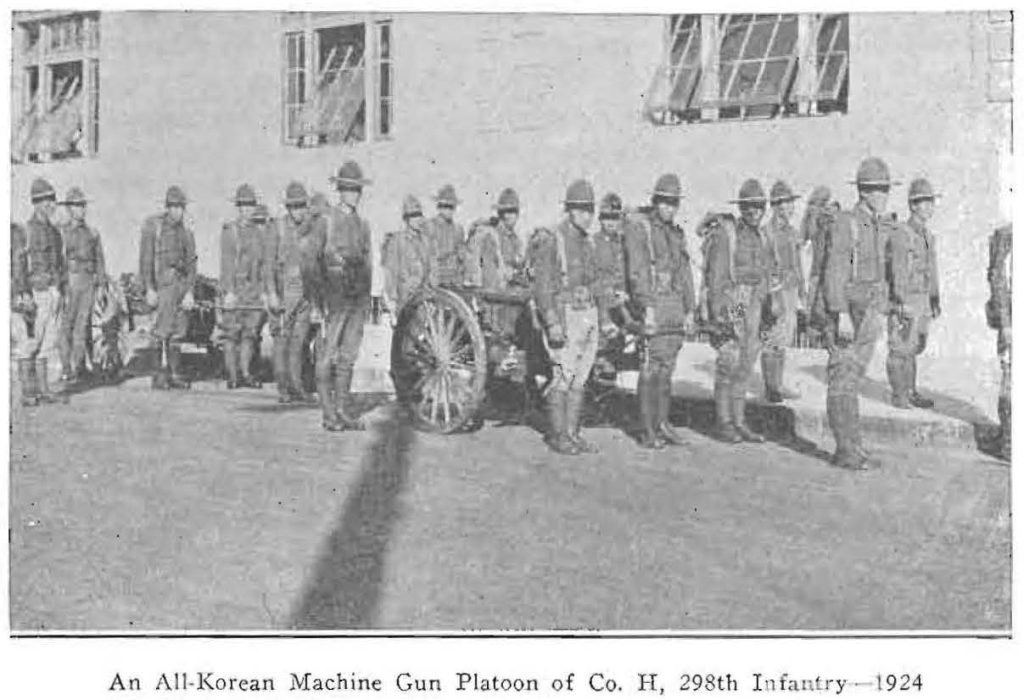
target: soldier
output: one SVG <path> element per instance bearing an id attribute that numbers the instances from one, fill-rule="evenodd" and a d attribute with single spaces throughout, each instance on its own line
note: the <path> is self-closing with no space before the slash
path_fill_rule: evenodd
<path id="1" fill-rule="evenodd" d="M 156 308 L 156 316 L 151 333 L 161 345 L 161 365 L 153 379 L 154 389 L 186 389 L 190 386 L 181 373 L 179 344 L 186 334 L 188 324 L 187 311 L 195 307 L 193 294 L 196 272 L 196 257 L 194 235 L 183 220 L 188 198 L 179 186 L 170 186 L 165 196 L 165 212 L 148 217 L 142 225 L 140 248 L 140 278 L 144 286 L 148 306 Z"/>
<path id="2" fill-rule="evenodd" d="M 54 399 L 49 386 L 62 375 L 59 357 L 61 321 L 67 278 L 67 271 L 61 234 L 56 225 L 56 192 L 47 180 L 35 179 L 31 186 L 31 199 L 34 209 L 33 216 L 26 222 L 27 250 L 26 269 L 28 285 L 31 291 L 34 310 L 33 337 L 25 344 L 25 356 L 34 359 L 33 367 L 38 385 L 39 399 L 47 403 Z"/>
<path id="3" fill-rule="evenodd" d="M 429 249 L 433 284 L 446 286 L 461 285 L 463 280 L 462 257 L 465 235 L 463 228 L 454 221 L 454 213 L 460 201 L 453 186 L 449 184 L 442 187 L 435 197 L 437 209 L 437 215 L 426 222 L 425 234 Z"/>
<path id="4" fill-rule="evenodd" d="M 369 224 L 357 212 L 363 189 L 370 181 L 364 178 L 360 167 L 355 161 L 347 161 L 330 180 L 339 193 L 339 204 L 323 214 L 325 228 L 313 242 L 311 256 L 305 261 L 311 294 L 318 315 L 324 319 L 318 343 L 316 368 L 317 384 L 323 415 L 323 426 L 327 431 L 363 430 L 365 426 L 362 420 L 352 414 L 351 387 L 353 368 L 359 352 L 370 303 L 372 266 L 370 246 L 371 236 Z"/>
<path id="5" fill-rule="evenodd" d="M 264 275 L 265 226 L 254 221 L 257 198 L 254 190 L 248 183 L 238 187 L 234 200 L 237 211 L 236 218 L 223 224 L 221 235 L 220 281 L 223 294 L 224 359 L 228 374 L 227 389 L 248 387 L 259 388 L 262 384 L 250 374 L 255 345 L 263 320 L 263 311 L 259 309 L 270 286 Z"/>
<path id="6" fill-rule="evenodd" d="M 851 211 L 839 212 L 827 236 L 828 243 L 822 280 L 825 310 L 829 320 L 826 330 L 826 342 L 829 354 L 827 369 L 827 417 L 837 445 L 833 463 L 843 468 L 858 470 L 880 467 L 880 463 L 863 447 L 859 426 L 859 398 L 860 385 L 882 328 L 882 317 L 886 306 L 885 253 L 889 239 L 896 227 L 895 218 L 885 213 L 888 196 L 892 183 L 887 165 L 880 158 L 868 158 L 859 165 L 855 182 L 860 199 Z"/>
<path id="7" fill-rule="evenodd" d="M 624 228 L 627 277 L 632 303 L 644 312 L 645 358 L 638 382 L 638 396 L 643 427 L 641 446 L 651 449 L 661 449 L 667 444 L 686 445 L 687 441 L 673 429 L 669 422 L 672 376 L 684 336 L 692 330 L 696 303 L 690 259 L 683 230 L 674 220 L 681 198 L 681 185 L 677 174 L 664 174 L 657 180 L 652 198 L 652 208 L 649 213 L 627 218 Z"/>
<path id="8" fill-rule="evenodd" d="M 382 247 L 381 262 L 384 272 L 384 289 L 385 303 L 392 312 L 392 317 L 396 319 L 401 309 L 411 296 L 428 284 L 432 275 L 431 244 L 424 234 L 425 223 L 421 205 L 415 197 L 407 196 L 403 202 L 403 213 L 404 229 L 390 233 L 386 236 Z"/>
<path id="9" fill-rule="evenodd" d="M 35 313 L 35 306 L 27 268 L 28 258 L 26 234 L 23 227 L 11 222 L 11 300 L 12 304 L 10 320 L 11 346 L 12 358 L 17 358 L 18 377 L 21 388 L 21 404 L 27 406 L 36 406 L 39 401 L 35 364 L 35 359 L 27 355 L 30 342 L 29 328 Z"/>
<path id="10" fill-rule="evenodd" d="M 797 197 L 786 182 L 778 181 L 771 187 L 769 202 L 773 212 L 767 228 L 768 243 L 771 254 L 772 275 L 780 289 L 770 295 L 770 301 L 766 306 L 764 340 L 761 362 L 767 402 L 780 404 L 783 400 L 800 398 L 799 392 L 785 387 L 783 382 L 785 365 L 786 348 L 793 342 L 796 333 L 798 312 L 806 307 L 806 293 L 800 255 L 800 244 L 798 233 L 791 222 L 794 215 L 794 202 Z"/>
<path id="11" fill-rule="evenodd" d="M 597 352 L 602 285 L 597 264 L 595 246 L 588 232 L 594 213 L 594 193 L 590 183 L 578 179 L 568 187 L 564 204 L 567 217 L 537 243 L 535 302 L 544 326 L 553 365 L 553 379 L 547 390 L 549 430 L 545 441 L 552 451 L 562 454 L 576 455 L 582 452 L 597 452 L 596 446 L 580 437 L 580 429 L 584 392 Z"/>
<path id="12" fill-rule="evenodd" d="M 916 390 L 917 356 L 923 352 L 926 346 L 929 322 L 941 313 L 935 240 L 927 225 L 933 214 L 936 195 L 927 179 L 919 178 L 911 183 L 908 197 L 910 216 L 905 224 L 895 228 L 890 241 L 890 308 L 888 320 L 888 337 L 889 353 L 886 366 L 892 393 L 892 404 L 898 408 L 931 408 L 935 402 L 920 395 Z"/>
<path id="13" fill-rule="evenodd" d="M 619 336 L 619 326 L 626 322 L 625 305 L 628 301 L 628 296 L 625 271 L 625 255 L 622 231 L 624 211 L 621 198 L 616 193 L 608 193 L 602 198 L 598 213 L 600 229 L 594 237 L 596 262 L 601 285 L 599 309 L 601 313 L 600 324 L 601 332 L 599 351 L 605 351 Z M 604 367 L 601 371 L 610 375 L 615 369 L 609 365 Z M 599 357 L 598 363 L 605 362 Z"/>
<path id="14" fill-rule="evenodd" d="M 763 437 L 749 429 L 745 421 L 746 396 L 751 373 L 761 347 L 762 310 L 769 291 L 772 262 L 770 244 L 761 226 L 767 203 L 763 188 L 757 180 L 748 179 L 741 186 L 738 197 L 732 202 L 738 205 L 739 221 L 729 215 L 720 215 L 708 234 L 710 238 L 705 265 L 705 282 L 708 299 L 708 311 L 711 322 L 711 344 L 718 352 L 715 371 L 714 394 L 717 438 L 732 444 L 744 441 L 759 443 L 764 441 Z"/>
<path id="15" fill-rule="evenodd" d="M 105 282 L 106 276 L 103 248 L 99 233 L 87 224 L 85 219 L 87 200 L 81 189 L 72 187 L 62 204 L 69 210 L 69 221 L 64 230 L 64 239 L 68 269 L 68 300 L 64 311 L 61 336 L 61 360 L 64 368 L 62 382 L 72 383 L 78 380 L 78 373 L 85 361 L 87 337 L 90 331 L 96 288 Z"/>
<path id="16" fill-rule="evenodd" d="M 309 335 L 311 304 L 302 279 L 302 262 L 304 255 L 309 255 L 312 243 L 317 238 L 313 233 L 317 226 L 324 228 L 323 218 L 311 216 L 306 190 L 301 183 L 293 182 L 287 186 L 285 193 L 286 216 L 279 222 L 273 222 L 267 229 L 267 251 L 263 257 L 266 268 L 265 277 L 270 287 L 268 306 L 272 315 L 271 335 L 274 340 L 274 371 L 279 403 L 309 403 L 313 398 L 304 388 L 302 377 L 303 352 Z"/>
<path id="17" fill-rule="evenodd" d="M 1012 225 L 1006 225 L 995 230 L 989 241 L 989 265 L 987 274 L 990 287 L 990 298 L 986 305 L 986 313 L 989 326 L 998 331 L 997 342 L 997 351 L 1000 361 L 1002 373 L 998 404 L 998 415 L 1000 423 L 1000 457 L 1011 462 L 1012 429 L 1011 408 L 1012 311 Z"/>

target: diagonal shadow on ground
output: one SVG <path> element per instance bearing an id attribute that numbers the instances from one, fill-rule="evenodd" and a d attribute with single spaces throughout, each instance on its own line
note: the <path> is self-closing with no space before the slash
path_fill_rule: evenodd
<path id="1" fill-rule="evenodd" d="M 365 629 L 375 626 L 379 608 L 387 550 L 400 514 L 400 497 L 406 485 L 415 433 L 407 413 L 396 405 L 392 405 L 385 420 L 375 426 L 375 436 L 362 462 L 360 476 L 343 506 L 340 517 L 326 542 L 311 579 L 291 617 L 291 628 L 296 629 Z"/>

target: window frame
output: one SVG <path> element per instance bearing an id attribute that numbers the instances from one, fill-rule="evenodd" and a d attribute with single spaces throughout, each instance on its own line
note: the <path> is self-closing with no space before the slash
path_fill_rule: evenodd
<path id="1" fill-rule="evenodd" d="M 644 114 L 655 125 L 671 125 L 695 122 L 749 120 L 848 112 L 849 76 L 850 62 L 849 13 L 789 13 L 769 15 L 691 14 L 668 15 L 665 19 L 663 58 L 651 88 L 646 92 Z M 685 22 L 700 31 L 700 63 L 696 85 L 685 88 L 684 100 L 672 99 L 679 91 L 680 69 L 690 49 L 685 49 L 681 61 L 673 63 L 679 26 Z M 721 53 L 734 17 L 745 21 L 744 34 L 734 57 L 723 61 Z M 747 56 L 747 45 L 757 23 L 774 23 L 767 42 L 760 56 Z M 797 38 L 787 53 L 773 55 L 780 28 L 795 21 Z M 756 79 L 747 94 L 735 94 L 735 83 L 746 65 L 759 64 Z M 823 58 L 818 57 L 819 36 L 829 18 L 839 18 Z M 765 90 L 769 64 L 787 62 L 776 88 Z M 831 60 L 839 60 L 835 83 L 828 91 L 822 88 Z M 846 50 L 835 49 L 841 32 L 846 32 Z"/>
<path id="2" fill-rule="evenodd" d="M 18 133 L 22 129 L 36 102 L 40 114 L 51 115 L 58 96 L 53 94 L 55 73 L 60 66 L 77 63 L 80 83 L 68 99 L 81 99 L 80 116 L 81 133 L 74 150 L 45 152 L 28 150 L 18 156 L 12 151 L 12 161 L 25 163 L 59 161 L 98 156 L 100 128 L 101 20 L 102 14 L 98 11 L 47 11 L 15 13 L 14 22 L 15 36 L 12 66 L 16 96 L 11 104 L 19 104 L 21 110 L 11 127 Z M 61 39 L 66 26 L 75 26 L 82 39 L 65 43 Z M 36 42 L 26 44 L 33 34 Z M 11 144 L 15 148 L 20 148 L 21 142 Z M 62 42 L 55 47 L 54 41 Z M 31 76 L 35 70 L 35 81 Z M 43 122 L 37 121 L 36 128 Z"/>
<path id="3" fill-rule="evenodd" d="M 281 138 L 285 145 L 303 148 L 324 146 L 338 143 L 335 133 L 304 133 L 301 117 L 291 121 L 290 110 L 296 110 L 301 116 L 302 108 L 314 97 L 311 82 L 318 74 L 320 32 L 340 27 L 361 25 L 363 32 L 363 52 L 359 62 L 363 85 L 363 102 L 359 108 L 363 111 L 362 139 L 342 138 L 343 143 L 354 144 L 389 140 L 394 136 L 395 118 L 394 23 L 390 14 L 338 12 L 286 12 L 281 14 L 282 35 L 281 100 Z M 389 48 L 386 60 L 390 79 L 390 94 L 386 99 L 389 109 L 387 134 L 381 133 L 380 116 L 383 97 L 381 91 L 380 32 L 385 25 L 388 31 Z M 293 66 L 289 50 L 289 40 L 297 36 L 301 37 L 303 68 Z M 289 81 L 293 78 L 300 83 L 301 103 L 294 101 Z"/>

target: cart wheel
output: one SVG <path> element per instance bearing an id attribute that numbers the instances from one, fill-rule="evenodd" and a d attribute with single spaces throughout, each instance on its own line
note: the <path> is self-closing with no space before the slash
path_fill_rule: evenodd
<path id="1" fill-rule="evenodd" d="M 393 335 L 391 353 L 391 370 L 398 400 L 407 406 L 421 430 L 447 434 L 460 430 L 473 419 L 484 395 L 487 372 L 486 346 L 484 336 L 474 313 L 468 304 L 455 293 L 442 289 L 427 289 L 416 294 L 401 308 Z"/>

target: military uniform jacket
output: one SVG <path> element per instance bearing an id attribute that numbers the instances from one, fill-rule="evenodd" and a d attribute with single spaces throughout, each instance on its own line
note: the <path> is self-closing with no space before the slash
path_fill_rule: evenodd
<path id="1" fill-rule="evenodd" d="M 705 256 L 704 281 L 710 319 L 713 323 L 728 323 L 734 320 L 733 313 L 740 303 L 755 304 L 768 290 L 768 281 L 773 263 L 765 231 L 748 225 L 741 220 L 734 224 L 724 222 L 710 234 Z M 760 313 L 759 307 L 754 313 Z"/>
<path id="2" fill-rule="evenodd" d="M 401 230 L 387 234 L 382 248 L 381 259 L 384 270 L 384 287 L 386 298 L 398 304 L 399 308 L 408 300 L 410 296 L 430 282 L 432 268 L 431 261 L 431 247 L 424 235 L 407 227 Z"/>
<path id="3" fill-rule="evenodd" d="M 482 220 L 475 224 L 468 240 L 465 267 L 466 280 L 469 284 L 489 290 L 497 290 L 504 289 L 516 271 L 522 269 L 524 260 L 523 245 L 515 231 L 500 221 L 490 220 Z"/>
<path id="4" fill-rule="evenodd" d="M 788 222 L 774 215 L 770 220 L 767 227 L 767 238 L 771 253 L 772 269 L 772 276 L 784 289 L 797 290 L 800 298 L 805 299 L 806 291 L 800 257 L 798 231 Z"/>
<path id="5" fill-rule="evenodd" d="M 12 222 L 10 243 L 11 249 L 11 298 L 32 291 L 28 281 L 27 256 L 27 241 L 24 228 Z"/>
<path id="6" fill-rule="evenodd" d="M 618 232 L 607 232 L 602 229 L 594 235 L 595 252 L 598 275 L 601 281 L 601 289 L 599 295 L 599 307 L 602 313 L 601 324 L 611 321 L 607 314 L 616 304 L 617 297 L 625 294 L 627 290 L 625 267 L 625 258 L 623 236 Z"/>
<path id="7" fill-rule="evenodd" d="M 304 265 L 304 260 L 311 259 L 315 256 L 314 245 L 315 241 L 323 239 L 323 233 L 318 236 L 312 234 L 318 227 L 322 230 L 325 226 L 324 218 L 307 215 L 300 224 L 296 224 L 288 215 L 278 221 L 269 222 L 266 231 L 266 246 L 264 256 L 264 277 L 268 285 L 289 308 L 304 298 L 308 298 L 307 284 L 303 278 L 303 269 L 309 269 L 311 265 Z"/>
<path id="8" fill-rule="evenodd" d="M 312 244 L 312 254 L 307 264 L 306 278 L 312 283 L 311 295 L 316 302 L 330 310 L 334 310 L 368 303 L 371 289 L 372 264 L 371 259 L 371 231 L 368 223 L 354 211 L 347 212 L 335 206 L 321 218 L 325 226 L 314 228 Z"/>
<path id="9" fill-rule="evenodd" d="M 427 220 L 424 232 L 428 246 L 431 263 L 432 282 L 436 284 L 455 284 L 462 281 L 462 255 L 465 242 L 465 234 L 461 225 L 449 221 L 439 216 Z"/>
<path id="10" fill-rule="evenodd" d="M 87 275 L 95 278 L 105 275 L 105 259 L 101 239 L 98 232 L 83 222 L 79 224 L 72 223 L 64 229 L 64 238 L 68 270 L 71 275 Z"/>
<path id="11" fill-rule="evenodd" d="M 895 228 L 889 242 L 889 257 L 891 292 L 892 301 L 899 304 L 907 304 L 920 305 L 920 299 L 939 298 L 939 281 L 937 265 L 937 257 L 934 237 L 924 224 L 912 216 L 904 225 Z"/>
<path id="12" fill-rule="evenodd" d="M 599 311 L 603 305 L 602 295 L 603 285 L 597 262 L 596 247 L 592 237 L 566 219 L 548 233 L 540 243 L 534 263 L 534 294 L 535 302 L 546 325 L 558 324 L 565 328 L 564 310 L 566 306 L 581 310 L 598 305 Z M 606 308 L 601 315 L 608 314 Z"/>
<path id="13" fill-rule="evenodd" d="M 63 288 L 66 282 L 66 266 L 61 234 L 56 226 L 34 216 L 26 222 L 27 238 L 27 258 L 28 280 L 32 290 L 41 291 L 53 286 Z"/>
<path id="14" fill-rule="evenodd" d="M 986 306 L 989 326 L 995 329 L 1000 330 L 1012 327 L 1012 225 L 1007 225 L 996 230 L 989 240 L 989 265 L 987 274 L 990 288 L 990 297 Z"/>
<path id="15" fill-rule="evenodd" d="M 625 255 L 628 285 L 632 302 L 641 308 L 654 307 L 658 309 L 658 322 L 667 321 L 681 322 L 686 315 L 695 311 L 695 296 L 691 263 L 682 228 L 676 224 L 663 222 L 655 215 L 639 217 L 628 217 L 624 224 Z"/>
<path id="16" fill-rule="evenodd" d="M 264 292 L 270 288 L 264 277 L 265 266 L 263 258 L 265 247 L 266 230 L 264 225 L 249 221 L 237 219 L 224 224 L 221 234 L 220 283 L 224 293 L 232 293 L 236 295 L 240 303 L 251 305 L 259 303 Z"/>
<path id="17" fill-rule="evenodd" d="M 859 202 L 852 210 L 838 213 L 828 235 L 828 248 L 825 261 L 823 282 L 826 308 L 829 313 L 847 313 L 852 303 L 871 305 L 878 300 L 884 300 L 885 274 L 885 256 L 889 241 L 897 225 L 892 215 L 875 215 L 864 202 Z"/>
<path id="18" fill-rule="evenodd" d="M 140 276 L 147 290 L 154 289 L 178 283 L 184 283 L 187 289 L 192 289 L 195 281 L 196 269 L 196 259 L 194 236 L 191 230 L 187 228 L 183 222 L 173 223 L 163 214 L 157 214 L 148 218 L 143 224 L 140 248 Z"/>

